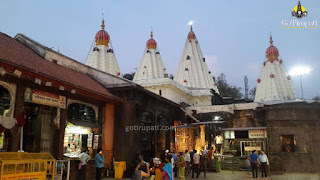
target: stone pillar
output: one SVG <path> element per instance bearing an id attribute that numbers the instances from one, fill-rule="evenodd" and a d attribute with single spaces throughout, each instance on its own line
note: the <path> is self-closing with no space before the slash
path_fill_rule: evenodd
<path id="1" fill-rule="evenodd" d="M 59 139 L 58 144 L 59 144 L 58 148 L 58 152 L 57 153 L 56 158 L 61 159 L 63 159 L 64 143 L 65 130 L 66 126 L 67 116 L 67 109 L 60 109 L 60 126 L 58 132 Z"/>
<path id="2" fill-rule="evenodd" d="M 109 167 L 111 160 L 112 162 L 113 154 L 113 148 L 114 130 L 114 115 L 115 105 L 113 104 L 106 104 L 105 108 L 104 117 L 104 122 L 102 128 L 102 144 L 101 142 L 103 152 L 105 159 L 105 167 Z"/>
<path id="3" fill-rule="evenodd" d="M 205 139 L 206 141 L 205 136 L 205 125 L 200 125 L 200 144 L 202 149 L 202 146 L 205 146 Z"/>

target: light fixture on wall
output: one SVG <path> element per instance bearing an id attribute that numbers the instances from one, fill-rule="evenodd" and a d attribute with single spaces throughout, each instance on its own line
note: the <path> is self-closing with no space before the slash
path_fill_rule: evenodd
<path id="1" fill-rule="evenodd" d="M 20 78 L 20 77 L 22 73 L 22 72 L 16 69 L 14 72 L 14 76 L 15 75 Z"/>
<path id="2" fill-rule="evenodd" d="M 41 85 L 41 79 L 35 78 L 35 83 Z"/>
<path id="3" fill-rule="evenodd" d="M 46 81 L 45 86 L 51 87 L 52 86 L 52 82 L 47 82 Z"/>

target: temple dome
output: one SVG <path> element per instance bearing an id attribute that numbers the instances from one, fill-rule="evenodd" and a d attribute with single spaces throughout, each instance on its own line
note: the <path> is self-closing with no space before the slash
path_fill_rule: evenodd
<path id="1" fill-rule="evenodd" d="M 146 46 L 147 44 L 147 49 L 156 49 L 157 45 L 157 43 L 153 38 L 153 33 L 151 30 L 151 36 L 150 34 L 151 38 L 147 41 Z"/>
<path id="2" fill-rule="evenodd" d="M 188 34 L 188 40 L 195 39 L 196 38 L 195 34 L 192 30 L 191 28 L 191 30 Z"/>
<path id="3" fill-rule="evenodd" d="M 278 60 L 279 55 L 279 51 L 278 50 L 273 44 L 272 36 L 270 36 L 270 47 L 267 48 L 266 52 L 266 56 L 269 62 L 270 61 Z"/>
<path id="4" fill-rule="evenodd" d="M 104 30 L 105 27 L 104 22 L 104 18 L 102 21 L 102 26 L 101 24 L 102 29 L 99 31 L 97 33 L 95 37 L 96 46 L 97 45 L 102 45 L 109 46 L 110 38 L 109 34 Z"/>

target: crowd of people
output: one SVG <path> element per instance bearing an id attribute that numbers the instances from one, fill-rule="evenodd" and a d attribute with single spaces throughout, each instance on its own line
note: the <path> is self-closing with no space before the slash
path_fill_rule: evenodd
<path id="1" fill-rule="evenodd" d="M 219 154 L 215 154 L 213 150 L 208 151 L 204 146 L 199 152 L 194 149 L 190 151 L 185 149 L 185 152 L 176 153 L 174 149 L 171 153 L 168 149 L 161 155 L 157 153 L 156 157 L 151 160 L 151 163 L 144 161 L 142 154 L 138 156 L 138 160 L 134 162 L 134 171 L 132 176 L 132 180 L 141 180 L 145 178 L 149 178 L 152 180 L 174 180 L 176 176 L 181 180 L 185 180 L 185 177 L 189 176 L 199 178 L 201 172 L 203 172 L 204 179 L 206 176 L 208 163 L 212 163 L 212 159 L 216 158 L 215 168 L 217 172 L 221 172 L 221 157 Z M 251 154 L 247 157 L 246 161 L 247 173 L 247 177 L 251 176 L 249 175 L 251 170 L 253 178 L 258 178 L 258 166 L 261 170 L 262 177 L 268 177 L 268 171 L 269 161 L 267 156 L 264 151 L 260 151 L 260 155 L 256 150 L 253 150 Z M 104 167 L 104 158 L 100 147 L 95 157 L 96 173 L 96 180 L 100 180 L 103 167 Z M 81 179 L 85 179 L 85 173 L 86 165 L 90 158 L 87 151 L 83 151 L 79 156 L 80 161 L 79 168 L 79 174 Z"/>
<path id="2" fill-rule="evenodd" d="M 151 164 L 144 161 L 140 156 L 138 161 L 135 163 L 133 175 L 131 180 L 141 180 L 144 178 L 149 178 L 152 180 L 173 180 L 178 177 L 180 180 L 184 180 L 185 178 L 189 176 L 198 178 L 203 171 L 203 177 L 206 177 L 207 167 L 208 163 L 211 163 L 213 158 L 221 158 L 214 155 L 213 150 L 208 151 L 204 146 L 199 152 L 194 149 L 190 151 L 186 150 L 183 152 L 176 153 L 175 150 L 171 151 L 167 150 L 161 155 L 158 154 L 157 157 L 153 158 Z M 216 169 L 218 173 L 221 169 L 220 161 L 217 159 Z"/>

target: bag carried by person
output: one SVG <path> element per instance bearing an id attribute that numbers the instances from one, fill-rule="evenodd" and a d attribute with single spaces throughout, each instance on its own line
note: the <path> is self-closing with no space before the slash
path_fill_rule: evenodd
<path id="1" fill-rule="evenodd" d="M 78 170 L 81 170 L 82 166 L 82 165 L 81 161 L 78 166 Z"/>

